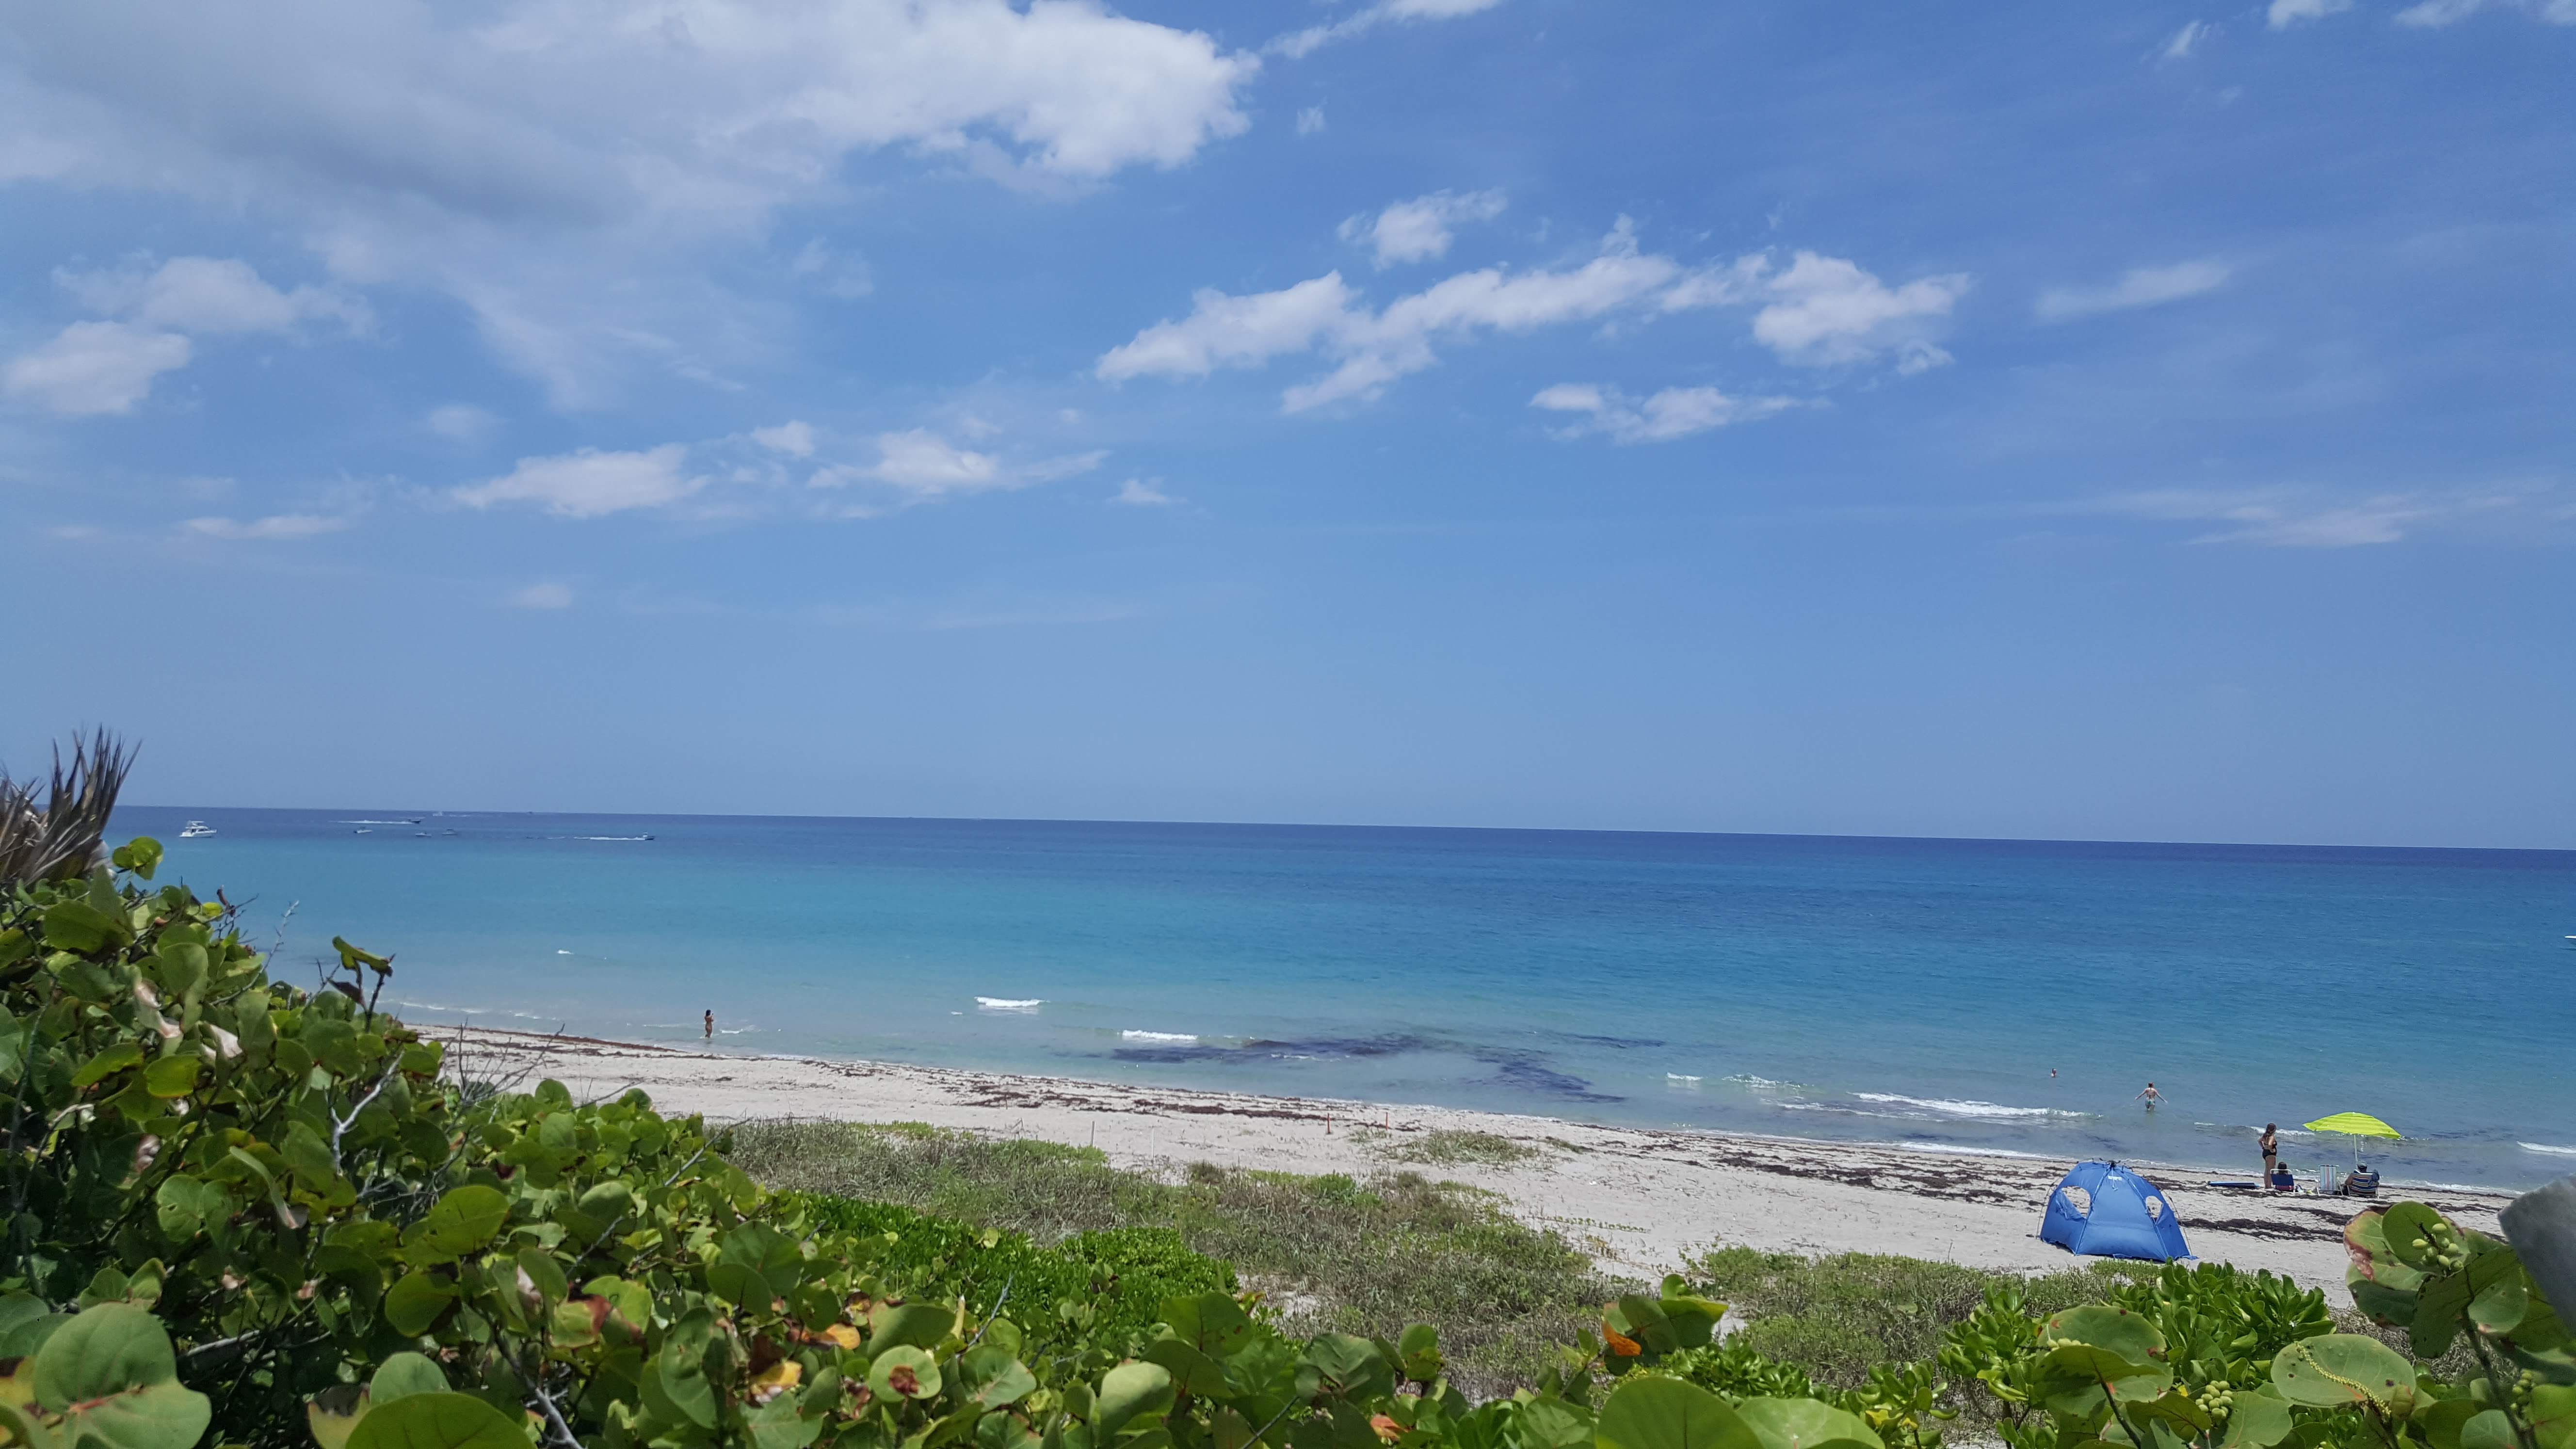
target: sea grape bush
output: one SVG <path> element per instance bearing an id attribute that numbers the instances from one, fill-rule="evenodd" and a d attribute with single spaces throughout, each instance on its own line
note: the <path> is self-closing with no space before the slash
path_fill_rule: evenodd
<path id="1" fill-rule="evenodd" d="M 1099 1234 L 1052 1248 L 883 1206 L 767 1193 L 730 1164 L 699 1122 L 662 1117 L 640 1093 L 582 1103 L 551 1081 L 528 1092 L 469 1092 L 443 1076 L 440 1047 L 373 1008 L 392 963 L 345 943 L 312 992 L 271 981 L 224 906 L 151 881 L 160 849 L 139 839 L 88 876 L 0 884 L 0 1098 L 7 1104 L 0 1256 L 0 1443 L 36 1449 L 188 1449 L 199 1442 L 320 1449 L 528 1449 L 532 1446 L 979 1449 L 1934 1449 L 1959 1391 L 1993 1399 L 2009 1449 L 2415 1449 L 2576 1449 L 2576 1370 L 2561 1323 L 2507 1249 L 2409 1203 L 2355 1222 L 2355 1301 L 2431 1357 L 2468 1334 L 2486 1369 L 2458 1384 L 2435 1380 L 2374 1338 L 2334 1333 L 2321 1295 L 2221 1269 L 2172 1270 L 2103 1304 L 2034 1321 L 2006 1289 L 1953 1331 L 1935 1363 L 1882 1367 L 1858 1390 L 1830 1389 L 1715 1338 L 1725 1310 L 1678 1277 L 1613 1302 L 1538 1382 L 1509 1398 L 1473 1404 L 1449 1381 L 1432 1331 L 1291 1340 L 1227 1272 L 1160 1234 Z"/>

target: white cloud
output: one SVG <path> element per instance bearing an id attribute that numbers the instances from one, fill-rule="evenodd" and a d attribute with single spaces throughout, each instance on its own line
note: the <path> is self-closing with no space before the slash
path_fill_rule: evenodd
<path id="1" fill-rule="evenodd" d="M 192 351 L 190 339 L 180 334 L 109 321 L 72 323 L 46 343 L 9 361 L 0 372 L 0 390 L 52 412 L 72 416 L 128 413 L 147 395 L 157 375 L 186 366 Z"/>
<path id="2" fill-rule="evenodd" d="M 816 450 L 815 432 L 809 424 L 792 420 L 779 426 L 756 428 L 751 431 L 751 437 L 758 444 L 773 451 L 797 458 L 810 458 Z"/>
<path id="3" fill-rule="evenodd" d="M 224 517 L 201 517 L 188 520 L 181 526 L 185 531 L 198 536 L 227 540 L 294 540 L 340 531 L 350 527 L 353 520 L 347 517 L 310 514 L 280 514 L 245 521 Z"/>
<path id="4" fill-rule="evenodd" d="M 1382 269 L 1394 264 L 1431 259 L 1445 254 L 1453 239 L 1451 224 L 1492 220 L 1504 211 L 1507 197 L 1499 189 L 1457 194 L 1445 190 L 1391 204 L 1373 218 L 1363 215 L 1352 216 L 1342 223 L 1338 234 L 1346 241 L 1366 241 L 1373 249 L 1375 266 Z"/>
<path id="5" fill-rule="evenodd" d="M 2091 287 L 2053 287 L 2043 292 L 2034 307 L 2038 319 L 2049 322 L 2066 321 L 2112 312 L 2154 306 L 2207 293 L 2223 285 L 2233 273 L 2229 265 L 2209 259 L 2132 269 L 2110 284 Z"/>
<path id="6" fill-rule="evenodd" d="M 698 491 L 708 480 L 685 473 L 686 447 L 673 443 L 642 451 L 604 451 L 586 448 L 570 454 L 521 459 L 511 474 L 480 484 L 454 489 L 451 496 L 468 507 L 485 508 L 504 503 L 530 502 L 561 518 L 590 518 L 633 509 L 657 508 L 675 503 Z"/>
<path id="7" fill-rule="evenodd" d="M 1795 364 L 1849 363 L 1892 353 L 1905 373 L 1946 363 L 1950 356 L 1929 342 L 1929 333 L 1968 286 L 1964 274 L 1926 278 L 1892 290 L 1852 263 L 1800 251 L 1789 268 L 1774 276 L 1769 258 L 1756 254 L 1727 265 L 1687 268 L 1671 257 L 1640 252 L 1630 223 L 1623 217 L 1590 261 L 1561 269 L 1513 273 L 1498 267 L 1457 274 L 1373 313 L 1336 272 L 1272 292 L 1238 296 L 1202 289 L 1189 316 L 1152 325 L 1098 359 L 1095 375 L 1112 382 L 1143 376 L 1203 377 L 1220 367 L 1250 368 L 1280 357 L 1319 351 L 1339 361 L 1330 373 L 1285 389 L 1282 408 L 1290 413 L 1344 400 L 1373 398 L 1392 381 L 1436 364 L 1434 344 L 1466 341 L 1486 332 L 1522 332 L 1629 311 L 1648 315 L 1768 300 L 1754 320 L 1754 336 Z"/>
<path id="8" fill-rule="evenodd" d="M 371 317 L 363 302 L 338 290 L 302 285 L 288 293 L 268 284 L 246 261 L 188 256 L 173 258 L 148 272 L 139 267 L 97 272 L 55 271 L 55 281 L 94 310 L 122 316 L 147 326 L 199 334 L 286 331 L 307 320 L 335 319 L 356 332 L 370 325 Z"/>
<path id="9" fill-rule="evenodd" d="M 570 607 L 574 601 L 574 594 L 569 586 L 558 582 L 540 582 L 515 591 L 506 600 L 512 607 L 541 610 L 558 610 Z"/>
<path id="10" fill-rule="evenodd" d="M 1314 106 L 1300 109 L 1295 120 L 1295 133 L 1300 136 L 1316 134 L 1326 129 L 1326 117 L 1322 106 Z"/>
<path id="11" fill-rule="evenodd" d="M 495 0 L 460 8 L 397 0 L 139 0 L 123 7 L 47 6 L 13 22 L 0 62 L 0 168 L 85 188 L 182 194 L 307 238 L 345 283 L 397 281 L 440 288 L 470 307 L 493 352 L 567 408 L 599 403 L 641 368 L 715 375 L 792 325 L 783 309 L 763 315 L 702 265 L 710 245 L 759 245 L 779 208 L 845 195 L 851 155 L 893 149 L 948 166 L 1087 182 L 1136 166 L 1176 167 L 1250 125 L 1240 100 L 1261 64 L 1201 33 L 1120 16 L 1092 0 L 646 0 Z M 840 259 L 808 277 L 828 290 L 854 291 L 865 274 Z"/>
<path id="12" fill-rule="evenodd" d="M 1666 388 L 1633 403 L 1616 389 L 1594 384 L 1559 384 L 1539 391 L 1530 404 L 1544 410 L 1582 415 L 1584 420 L 1560 434 L 1569 437 L 1598 431 L 1620 445 L 1674 440 L 1738 423 L 1760 420 L 1801 405 L 1798 399 L 1779 396 L 1752 398 L 1732 397 L 1712 387 Z"/>
<path id="13" fill-rule="evenodd" d="M 2298 22 L 2316 20 L 2351 9 L 2352 0 L 2270 0 L 2267 11 L 2267 23 L 2271 29 L 2282 30 Z"/>
<path id="14" fill-rule="evenodd" d="M 880 434 L 875 441 L 880 455 L 875 464 L 861 468 L 826 468 L 812 480 L 819 486 L 835 486 L 862 479 L 889 485 L 910 496 L 908 501 L 927 501 L 947 496 L 1025 488 L 1094 470 L 1105 457 L 1105 452 L 1091 452 L 1013 465 L 994 453 L 976 451 L 953 444 L 927 428 Z"/>
<path id="15" fill-rule="evenodd" d="M 1151 482 L 1131 477 L 1123 482 L 1119 491 L 1109 501 L 1119 504 L 1141 506 L 1171 506 L 1183 501 L 1162 491 L 1158 481 Z"/>
<path id="16" fill-rule="evenodd" d="M 1773 300 L 1755 315 L 1752 334 L 1787 362 L 1802 365 L 1830 365 L 1863 361 L 1889 352 L 1897 353 L 1901 372 L 1917 372 L 1950 362 L 1949 355 L 1925 339 L 1927 329 L 1949 313 L 1970 284 L 1966 273 L 1925 277 L 1892 289 L 1852 262 L 1800 250 L 1789 268 L 1763 283 Z"/>
<path id="17" fill-rule="evenodd" d="M 1341 21 L 1300 30 L 1274 40 L 1266 49 L 1291 58 L 1302 58 L 1327 43 L 1359 35 L 1389 21 L 1420 21 L 1459 18 L 1494 8 L 1501 0 L 1382 0 Z"/>
<path id="18" fill-rule="evenodd" d="M 1356 298 L 1337 271 L 1273 292 L 1236 297 L 1208 288 L 1195 293 L 1193 313 L 1182 321 L 1157 323 L 1099 359 L 1097 376 L 1112 382 L 1140 376 L 1204 376 L 1219 366 L 1247 367 L 1312 348 L 1323 335 L 1348 324 Z"/>
<path id="19" fill-rule="evenodd" d="M 2168 60 L 2179 60 L 2189 57 L 2198 46 L 2216 32 L 2216 26 L 2196 20 L 2187 23 L 2176 33 L 2162 50 L 2162 57 Z"/>
<path id="20" fill-rule="evenodd" d="M 2517 10 L 2545 23 L 2576 26 L 2576 0 L 2422 0 L 2398 13 L 2394 18 L 2398 24 L 2419 28 L 2437 28 L 2451 25 L 2487 9 L 2506 9 Z"/>
<path id="21" fill-rule="evenodd" d="M 473 405 L 457 403 L 434 407 L 423 417 L 423 426 L 433 433 L 452 442 L 467 445 L 479 444 L 497 430 L 500 420 L 488 410 Z"/>

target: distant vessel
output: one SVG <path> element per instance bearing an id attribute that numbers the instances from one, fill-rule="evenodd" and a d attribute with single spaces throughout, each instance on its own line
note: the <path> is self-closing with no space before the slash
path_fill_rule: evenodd
<path id="1" fill-rule="evenodd" d="M 181 839 L 198 838 L 212 836 L 218 833 L 214 828 L 199 820 L 193 820 L 186 823 L 179 835 Z"/>

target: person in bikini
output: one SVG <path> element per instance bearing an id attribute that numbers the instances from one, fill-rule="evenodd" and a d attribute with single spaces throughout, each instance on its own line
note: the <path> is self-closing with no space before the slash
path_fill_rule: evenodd
<path id="1" fill-rule="evenodd" d="M 2266 1184 L 2277 1186 L 2278 1162 L 2277 1124 L 2267 1123 L 2259 1139 L 2259 1147 L 2264 1160 L 2263 1179 Z"/>
<path id="2" fill-rule="evenodd" d="M 2146 1111 L 2153 1112 L 2161 1099 L 2161 1094 L 2153 1082 L 2149 1081 L 2136 1098 L 2145 1101 Z"/>

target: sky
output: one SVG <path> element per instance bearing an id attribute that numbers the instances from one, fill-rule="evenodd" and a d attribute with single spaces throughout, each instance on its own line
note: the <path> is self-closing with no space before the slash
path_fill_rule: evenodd
<path id="1" fill-rule="evenodd" d="M 109 724 L 142 744 L 129 800 L 174 804 L 1347 822 L 1871 834 L 2576 847 L 2576 0 L 2269 0 L 2249 6 L 1506 0 L 1024 0 L 103 0 L 9 4 L 0 23 L 0 606 L 9 618 L 0 763 L 23 774 L 76 725 Z"/>

